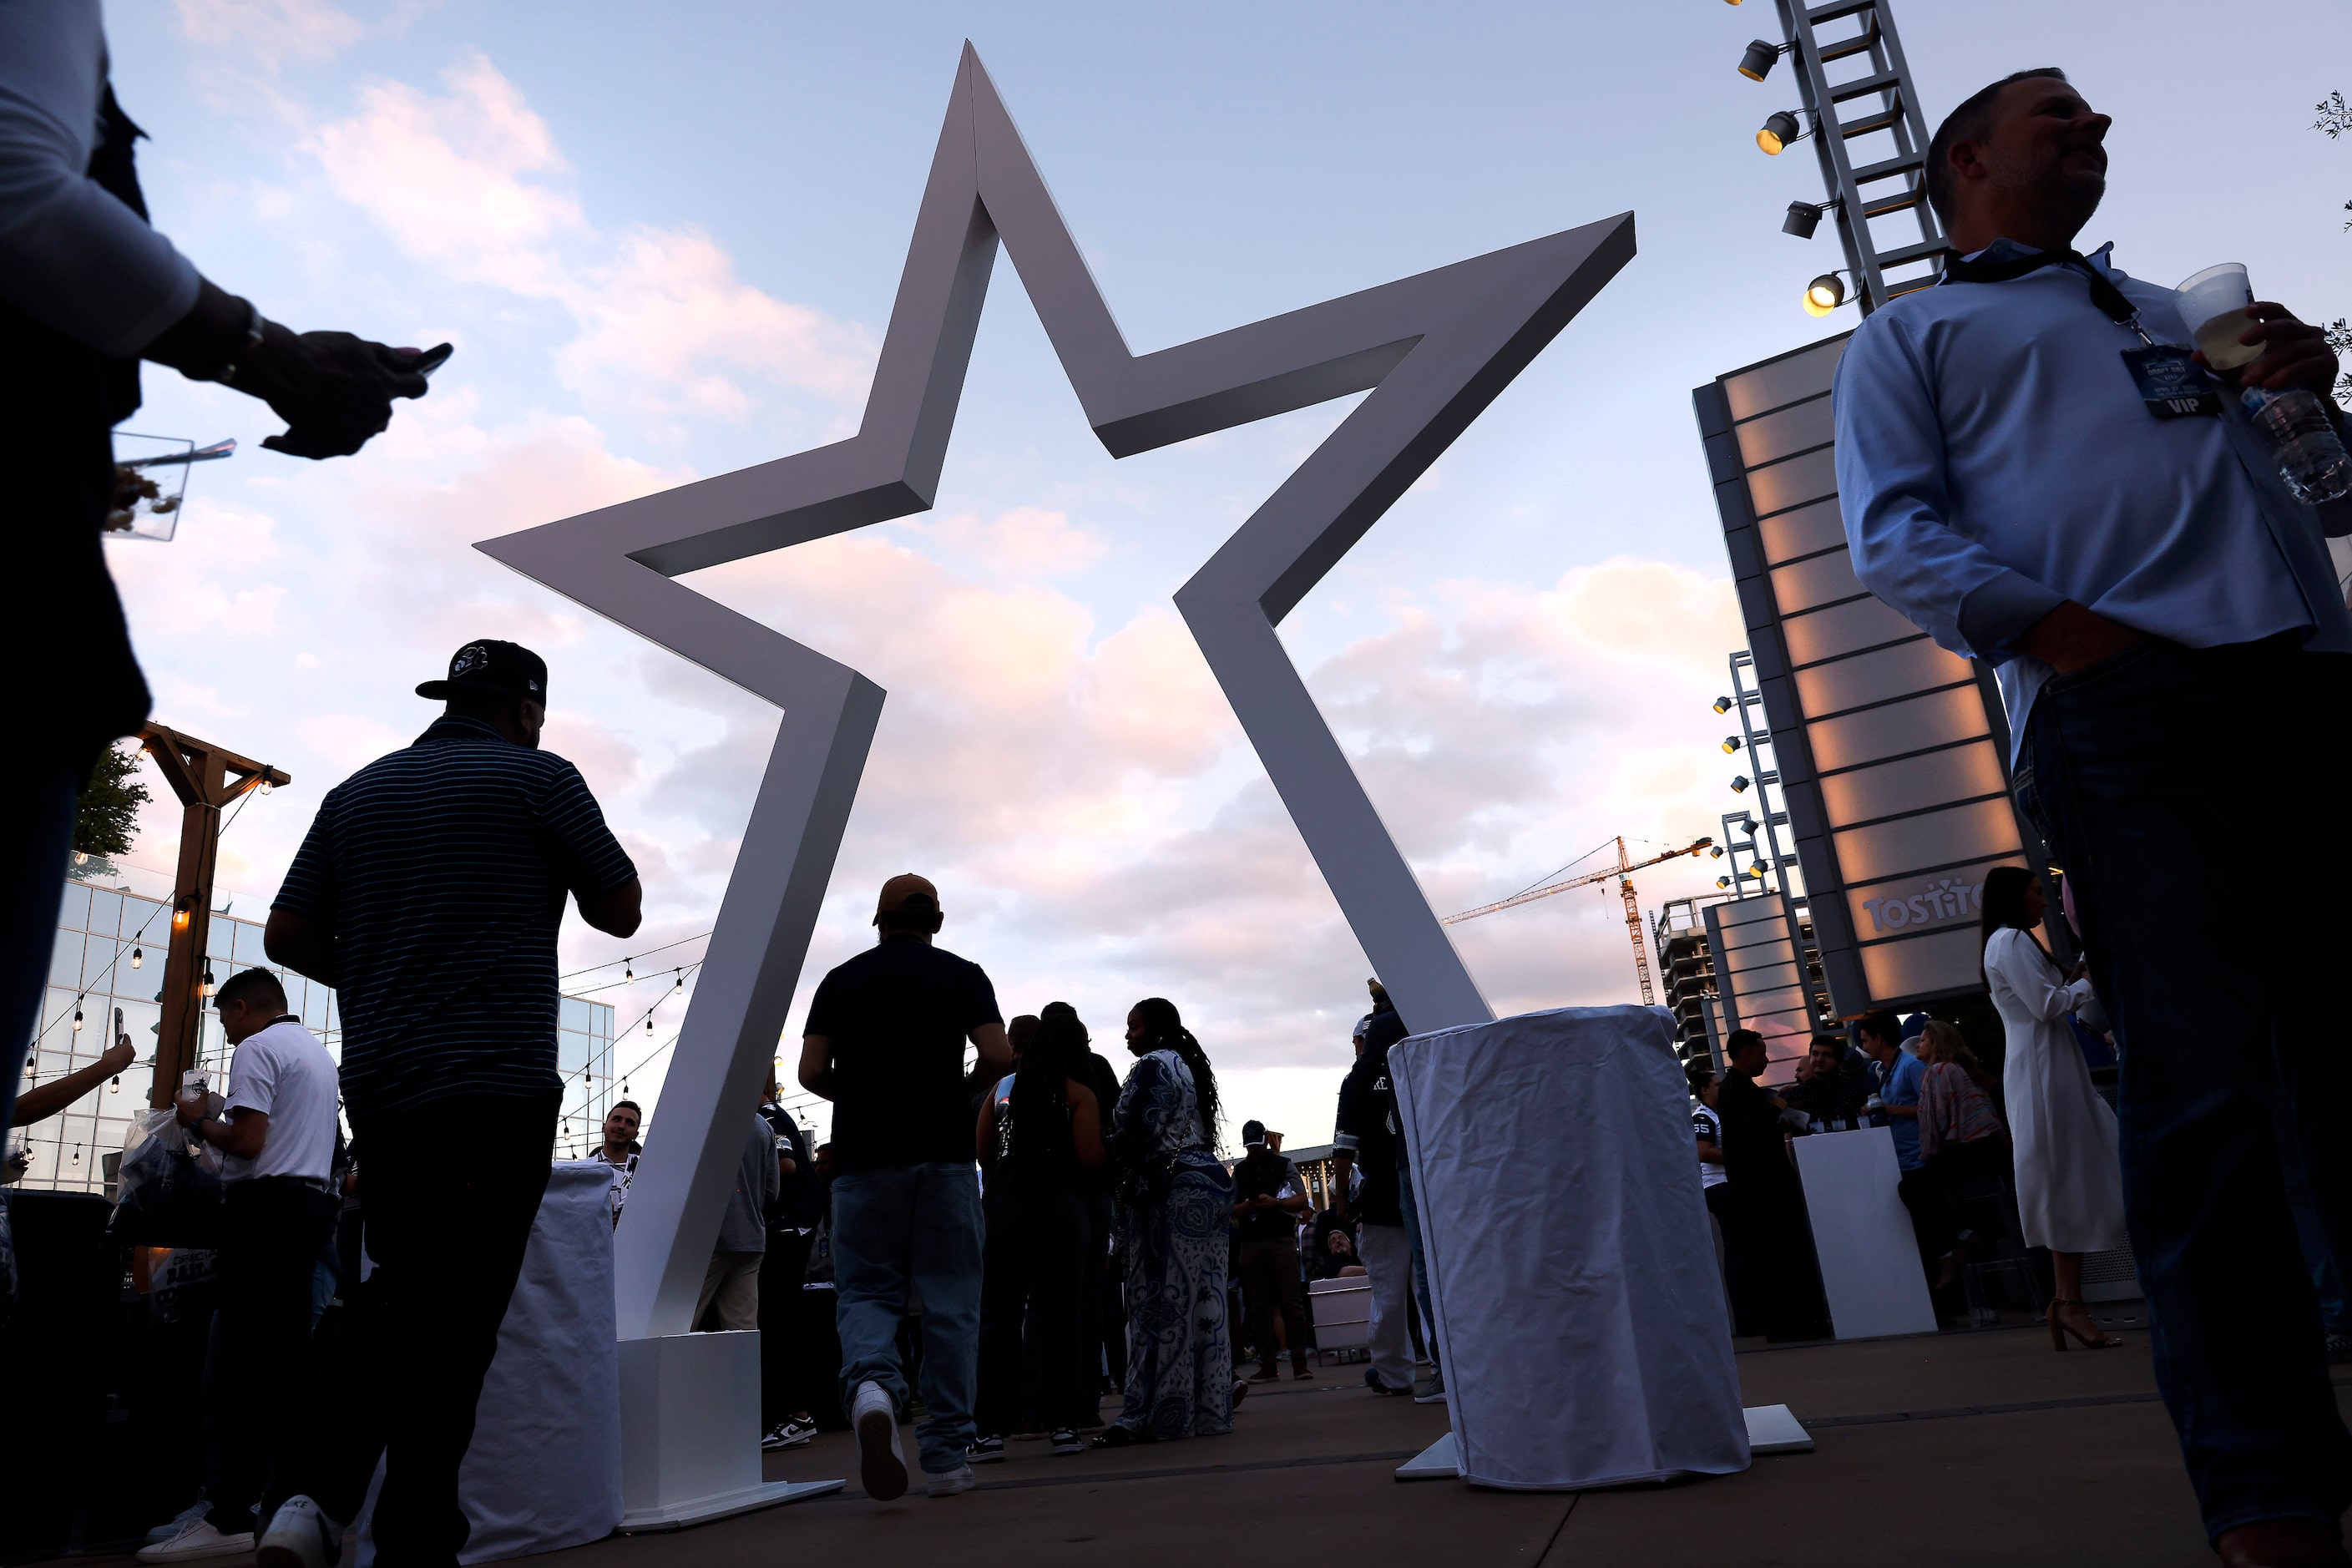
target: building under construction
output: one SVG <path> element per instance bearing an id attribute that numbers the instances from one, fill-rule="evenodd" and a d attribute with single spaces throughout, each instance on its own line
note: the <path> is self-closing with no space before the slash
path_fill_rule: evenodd
<path id="1" fill-rule="evenodd" d="M 1723 1040 L 1732 1027 L 1749 1024 L 1744 1017 L 1735 1022 L 1736 1007 L 1727 1007 L 1705 917 L 1705 906 L 1738 902 L 1731 894 L 1667 900 L 1654 914 L 1651 934 L 1664 1004 L 1675 1015 L 1677 1052 L 1685 1061 L 1709 1060 L 1721 1071 L 1724 1066 Z M 1812 1017 L 1832 1016 L 1811 924 L 1800 905 L 1793 915 L 1808 1011 Z"/>

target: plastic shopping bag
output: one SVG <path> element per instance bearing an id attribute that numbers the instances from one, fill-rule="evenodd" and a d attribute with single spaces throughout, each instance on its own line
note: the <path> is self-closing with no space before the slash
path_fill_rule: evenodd
<path id="1" fill-rule="evenodd" d="M 122 1159 L 118 1176 L 118 1201 L 109 1235 L 116 1244 L 178 1247 L 211 1247 L 218 1239 L 223 1185 L 217 1172 L 194 1155 L 173 1110 L 167 1109 L 145 1111 L 139 1124 L 142 1134 Z"/>

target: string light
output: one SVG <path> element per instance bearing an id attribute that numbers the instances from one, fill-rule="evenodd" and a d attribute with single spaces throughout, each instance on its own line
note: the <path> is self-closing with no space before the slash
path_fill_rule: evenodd
<path id="1" fill-rule="evenodd" d="M 625 983 L 633 983 L 635 978 L 632 960 L 625 958 Z"/>
<path id="2" fill-rule="evenodd" d="M 274 785 L 272 781 L 265 774 L 260 783 L 257 791 L 260 795 L 267 795 L 272 793 Z"/>
<path id="3" fill-rule="evenodd" d="M 677 977 L 673 990 L 683 990 L 683 971 L 681 967 L 674 972 Z"/>
<path id="4" fill-rule="evenodd" d="M 82 999 L 78 997 L 76 1007 L 72 1020 L 72 1028 L 74 1032 L 80 1032 L 84 1026 L 84 1016 L 82 1009 Z"/>
<path id="5" fill-rule="evenodd" d="M 131 965 L 133 970 L 137 970 L 142 967 L 143 960 L 143 950 L 135 944 L 131 960 Z"/>
<path id="6" fill-rule="evenodd" d="M 213 972 L 207 967 L 204 974 L 200 988 L 200 997 L 210 998 L 214 994 L 215 986 L 215 979 Z"/>
<path id="7" fill-rule="evenodd" d="M 654 1032 L 652 1016 L 649 1011 L 646 1022 L 646 1033 L 650 1037 Z"/>

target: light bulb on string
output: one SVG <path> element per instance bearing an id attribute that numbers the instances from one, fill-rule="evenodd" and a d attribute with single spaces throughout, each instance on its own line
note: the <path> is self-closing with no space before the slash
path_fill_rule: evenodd
<path id="1" fill-rule="evenodd" d="M 674 972 L 676 975 L 674 990 L 683 990 L 683 970 L 679 968 Z"/>
<path id="2" fill-rule="evenodd" d="M 635 978 L 632 960 L 625 959 L 625 983 L 633 983 Z"/>
<path id="3" fill-rule="evenodd" d="M 646 1032 L 648 1037 L 652 1036 L 654 1032 L 652 1016 L 649 1012 L 646 1020 Z"/>
<path id="4" fill-rule="evenodd" d="M 131 959 L 131 965 L 133 970 L 139 969 L 142 966 L 143 959 L 143 950 L 135 944 Z"/>
<path id="5" fill-rule="evenodd" d="M 84 1028 L 84 1016 L 81 1004 L 81 999 L 78 998 L 76 1007 L 72 1020 L 72 1031 L 79 1033 Z"/>
<path id="6" fill-rule="evenodd" d="M 272 793 L 273 787 L 273 782 L 265 775 L 257 786 L 257 793 L 265 796 Z"/>

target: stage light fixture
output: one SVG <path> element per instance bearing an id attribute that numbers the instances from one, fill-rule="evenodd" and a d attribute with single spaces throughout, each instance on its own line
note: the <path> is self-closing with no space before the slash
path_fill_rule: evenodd
<path id="1" fill-rule="evenodd" d="M 1769 155 L 1778 155 L 1786 146 L 1802 139 L 1804 132 L 1795 114 L 1783 110 L 1770 114 L 1757 133 L 1756 139 L 1759 149 Z"/>
<path id="2" fill-rule="evenodd" d="M 1721 743 L 1721 749 L 1727 754 L 1736 753 L 1742 748 L 1742 738 L 1736 736 L 1727 736 Z"/>
<path id="3" fill-rule="evenodd" d="M 1792 201 L 1788 207 L 1782 226 L 1783 232 L 1801 239 L 1813 238 L 1825 206 L 1801 201 Z"/>
<path id="4" fill-rule="evenodd" d="M 1763 39 L 1755 39 L 1748 46 L 1738 67 L 1739 74 L 1754 81 L 1761 82 L 1769 75 L 1783 49 Z"/>
<path id="5" fill-rule="evenodd" d="M 1736 775 L 1729 785 L 1735 793 L 1744 793 L 1750 785 L 1750 781 L 1746 775 Z"/>
<path id="6" fill-rule="evenodd" d="M 1761 879 L 1765 874 L 1759 866 L 1752 865 L 1742 873 L 1745 876 L 1756 878 Z"/>
<path id="7" fill-rule="evenodd" d="M 1716 885 L 1720 889 L 1729 889 L 1732 885 L 1731 878 L 1725 876 L 1716 879 Z"/>
<path id="8" fill-rule="evenodd" d="M 1708 854 L 1710 858 L 1722 858 L 1727 851 L 1720 845 L 1710 847 Z"/>
<path id="9" fill-rule="evenodd" d="M 1826 316 L 1844 302 L 1846 296 L 1845 285 L 1838 274 L 1832 272 L 1819 276 L 1809 284 L 1803 298 L 1804 307 L 1808 313 L 1816 317 Z"/>

